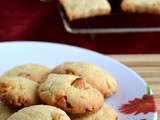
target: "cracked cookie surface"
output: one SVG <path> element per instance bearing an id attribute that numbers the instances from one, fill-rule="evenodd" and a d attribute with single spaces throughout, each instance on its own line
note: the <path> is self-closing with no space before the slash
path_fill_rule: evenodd
<path id="1" fill-rule="evenodd" d="M 52 106 L 44 105 L 36 105 L 34 106 L 26 107 L 22 109 L 10 116 L 7 120 L 70 120 L 70 119 L 65 112 L 58 108 Z"/>
<path id="2" fill-rule="evenodd" d="M 98 67 L 98 66 L 89 63 L 83 62 L 66 62 L 60 65 L 59 65 L 52 70 L 52 73 L 61 74 L 71 74 L 79 76 L 85 79 L 88 84 L 89 84 L 100 91 L 104 96 L 106 98 L 111 96 L 116 92 L 117 92 L 118 87 L 117 83 L 115 79 L 112 75 Z"/>
<path id="3" fill-rule="evenodd" d="M 21 65 L 13 68 L 5 73 L 4 73 L 3 77 L 10 76 L 18 76 L 30 79 L 31 80 L 39 83 L 39 82 L 43 81 L 43 78 L 47 76 L 51 71 L 51 69 L 43 65 L 37 64 L 23 64 L 25 65 Z"/>
<path id="4" fill-rule="evenodd" d="M 26 78 L 20 77 L 4 77 L 0 78 L 0 100 L 10 106 L 20 108 L 33 105 L 40 103 L 40 99 L 38 95 L 38 90 L 39 84 L 30 80 Z"/>
<path id="5" fill-rule="evenodd" d="M 96 89 L 95 89 L 88 84 L 81 78 L 77 76 L 73 75 L 66 75 L 54 74 L 50 74 L 46 80 L 45 79 L 44 83 L 40 84 L 39 89 L 39 95 L 42 101 L 49 105 L 56 106 L 71 114 L 87 114 L 96 112 L 102 107 L 104 100 L 103 95 Z"/>

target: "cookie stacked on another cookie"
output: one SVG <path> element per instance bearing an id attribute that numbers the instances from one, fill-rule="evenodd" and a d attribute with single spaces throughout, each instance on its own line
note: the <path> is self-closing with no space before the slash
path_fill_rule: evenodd
<path id="1" fill-rule="evenodd" d="M 77 76 L 73 75 L 52 74 L 51 74 L 50 74 L 44 82 L 44 83 L 41 84 L 39 88 L 39 95 L 42 101 L 49 105 L 50 105 L 58 107 L 62 109 L 68 113 L 73 114 L 88 114 L 97 112 L 102 107 L 104 100 L 103 95 L 96 89 L 95 89 L 85 82 L 85 80 Z"/>
<path id="2" fill-rule="evenodd" d="M 44 79 L 51 71 L 51 69 L 43 65 L 37 64 L 24 64 L 11 69 L 3 74 L 3 75 L 0 79 L 0 100 L 5 103 L 14 107 L 18 108 L 22 108 L 28 106 L 35 105 L 41 103 L 38 92 L 39 82 L 43 81 L 43 77 Z"/>

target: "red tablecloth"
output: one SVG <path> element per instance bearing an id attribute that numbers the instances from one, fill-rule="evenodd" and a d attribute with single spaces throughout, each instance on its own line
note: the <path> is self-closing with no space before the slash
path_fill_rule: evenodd
<path id="1" fill-rule="evenodd" d="M 93 50 L 103 53 L 108 54 L 116 54 L 124 53 L 122 54 L 133 53 L 160 53 L 160 33 L 142 33 L 122 34 L 102 34 L 96 35 L 95 39 L 91 40 L 89 35 L 85 35 L 71 34 L 65 31 L 64 27 L 63 26 L 59 12 L 57 8 L 57 4 L 55 4 L 55 2 L 44 3 L 39 1 L 40 0 L 1 0 L 0 3 L 0 41 L 18 41 L 22 40 L 41 41 L 46 41 L 62 43 L 79 46 L 82 47 Z"/>

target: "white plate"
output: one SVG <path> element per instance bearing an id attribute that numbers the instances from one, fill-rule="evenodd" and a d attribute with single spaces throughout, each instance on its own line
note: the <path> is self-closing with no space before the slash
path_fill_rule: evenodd
<path id="1" fill-rule="evenodd" d="M 81 48 L 76 47 L 67 45 L 53 43 L 39 42 L 1 42 L 0 45 L 0 75 L 1 75 L 6 71 L 18 65 L 30 63 L 36 63 L 43 64 L 47 66 L 52 68 L 64 62 L 69 61 L 82 61 L 89 62 L 95 64 L 103 69 L 104 69 L 111 73 L 116 79 L 118 83 L 119 88 L 117 93 L 113 96 L 107 99 L 104 101 L 116 110 L 118 114 L 119 120 L 141 120 L 145 118 L 147 120 L 157 120 L 157 112 L 150 112 L 146 114 L 141 113 L 137 115 L 131 114 L 125 115 L 118 110 L 118 109 L 122 104 L 126 104 L 130 100 L 134 100 L 134 98 L 142 98 L 143 95 L 147 93 L 146 84 L 136 73 L 122 64 L 108 57 L 98 53 L 88 50 Z"/>

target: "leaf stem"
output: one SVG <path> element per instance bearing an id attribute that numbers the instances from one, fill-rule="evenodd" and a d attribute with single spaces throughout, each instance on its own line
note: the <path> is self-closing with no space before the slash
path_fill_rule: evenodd
<path id="1" fill-rule="evenodd" d="M 151 94 L 149 86 L 147 84 L 147 95 L 149 95 L 150 97 Z"/>

